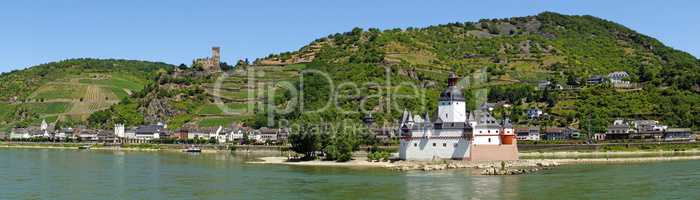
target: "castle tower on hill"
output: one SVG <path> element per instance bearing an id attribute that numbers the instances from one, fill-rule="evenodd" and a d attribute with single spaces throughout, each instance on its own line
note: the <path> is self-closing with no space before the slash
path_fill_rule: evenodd
<path id="1" fill-rule="evenodd" d="M 211 58 L 213 62 L 218 63 L 216 64 L 220 63 L 220 47 L 212 47 L 212 58 Z"/>
<path id="2" fill-rule="evenodd" d="M 195 60 L 195 64 L 200 66 L 206 71 L 221 71 L 220 64 L 221 63 L 220 56 L 220 47 L 214 46 L 216 47 L 212 47 L 212 50 L 211 57 L 203 58 L 199 58 Z"/>

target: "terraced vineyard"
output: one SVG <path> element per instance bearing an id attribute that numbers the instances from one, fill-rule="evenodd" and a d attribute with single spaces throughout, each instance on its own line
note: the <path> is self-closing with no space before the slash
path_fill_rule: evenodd
<path id="1" fill-rule="evenodd" d="M 253 118 L 258 110 L 267 102 L 267 97 L 278 92 L 280 87 L 286 87 L 291 86 L 299 78 L 299 72 L 306 66 L 301 64 L 296 65 L 280 66 L 249 66 L 243 69 L 237 69 L 228 75 L 224 76 L 205 86 L 207 93 L 214 97 L 216 103 L 210 103 L 199 106 L 196 110 L 197 120 L 198 125 L 204 127 L 227 125 L 233 122 L 239 122 L 248 119 Z"/>
<path id="2" fill-rule="evenodd" d="M 75 59 L 45 64 L 23 70 L 1 74 L 0 79 L 5 85 L 0 86 L 0 132 L 16 126 L 38 125 L 43 119 L 50 123 L 59 120 L 69 120 L 79 122 L 86 119 L 89 115 L 97 111 L 106 109 L 135 92 L 142 90 L 147 83 L 151 73 L 155 70 L 169 68 L 168 64 L 139 61 L 117 60 Z"/>

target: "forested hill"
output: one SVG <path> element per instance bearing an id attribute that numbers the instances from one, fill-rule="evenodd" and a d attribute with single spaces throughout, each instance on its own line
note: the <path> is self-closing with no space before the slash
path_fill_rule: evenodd
<path id="1" fill-rule="evenodd" d="M 159 71 L 172 70 L 173 66 L 165 63 L 129 60 L 103 59 L 73 59 L 43 64 L 20 70 L 0 74 L 0 117 L 0 130 L 15 127 L 23 127 L 31 124 L 35 125 L 45 119 L 51 123 L 59 120 L 66 121 L 82 121 L 95 111 L 107 108 L 132 94 L 141 91 L 145 85 L 153 80 Z"/>
<path id="2" fill-rule="evenodd" d="M 471 85 L 466 86 L 472 105 L 487 101 L 492 102 L 503 101 L 516 104 L 512 109 L 515 118 L 520 124 L 557 125 L 567 125 L 602 132 L 612 120 L 617 117 L 656 119 L 674 126 L 700 127 L 700 97 L 700 65 L 695 57 L 689 54 L 666 46 L 657 40 L 616 23 L 591 16 L 573 16 L 546 12 L 534 16 L 452 23 L 421 28 L 393 29 L 387 30 L 356 28 L 349 32 L 334 34 L 317 40 L 297 51 L 270 56 L 256 62 L 289 64 L 311 60 L 306 68 L 328 72 L 336 83 L 346 81 L 358 83 L 374 82 L 381 86 L 385 85 L 385 69 L 389 69 L 392 75 L 392 82 L 411 81 L 422 87 L 418 90 L 428 97 L 427 105 L 418 101 L 400 102 L 415 112 L 434 112 L 436 99 L 445 82 L 448 72 L 453 71 L 463 77 L 471 77 Z M 325 105 L 325 98 L 330 90 L 322 77 L 317 77 L 317 85 L 311 78 L 305 86 L 305 107 L 314 108 Z M 625 71 L 631 76 L 626 79 L 636 84 L 630 89 L 613 88 L 609 85 L 585 85 L 589 77 L 599 75 L 604 77 L 614 71 Z M 281 117 L 312 121 L 342 119 L 361 119 L 362 114 L 338 115 L 333 109 L 324 113 L 305 114 L 294 113 Z M 398 117 L 400 110 L 385 111 L 386 98 L 368 98 L 379 120 L 391 122 Z M 549 122 L 535 122 L 524 119 L 524 109 L 542 108 L 553 117 Z M 554 85 L 570 86 L 577 90 L 535 90 L 536 82 L 548 80 Z M 363 98 L 348 98 L 339 101 L 343 110 L 356 110 Z M 366 97 L 382 93 L 375 87 L 362 88 L 361 95 Z M 393 89 L 405 93 L 412 93 L 406 89 L 393 86 L 383 91 Z M 492 91 L 486 96 L 485 89 Z M 428 110 L 421 110 L 425 105 Z"/>

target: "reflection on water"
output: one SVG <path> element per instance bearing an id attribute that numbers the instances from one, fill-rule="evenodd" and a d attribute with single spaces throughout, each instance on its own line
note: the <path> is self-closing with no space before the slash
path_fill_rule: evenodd
<path id="1" fill-rule="evenodd" d="M 570 165 L 534 174 L 518 176 L 474 176 L 475 170 L 460 170 L 400 172 L 382 169 L 363 168 L 316 167 L 248 164 L 244 162 L 255 157 L 242 154 L 190 154 L 175 152 L 131 152 L 30 149 L 0 149 L 0 199 L 317 199 L 578 199 L 700 199 L 700 194 L 696 190 L 700 185 L 700 161 L 688 161 L 614 165 Z"/>
<path id="2" fill-rule="evenodd" d="M 406 173 L 407 179 L 405 179 L 407 192 L 406 199 L 514 199 L 518 197 L 518 176 L 473 176 L 471 170 L 446 170 L 448 171 L 425 172 L 419 171 Z"/>

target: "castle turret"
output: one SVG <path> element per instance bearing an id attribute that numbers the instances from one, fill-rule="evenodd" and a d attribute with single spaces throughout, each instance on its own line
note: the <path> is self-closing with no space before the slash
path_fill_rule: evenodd
<path id="1" fill-rule="evenodd" d="M 441 94 L 439 99 L 438 110 L 438 118 L 443 122 L 467 122 L 466 109 L 466 105 L 464 96 L 460 88 L 457 87 L 458 77 L 453 73 L 451 73 L 448 78 L 448 86 Z"/>

